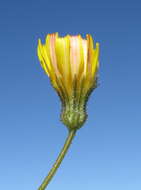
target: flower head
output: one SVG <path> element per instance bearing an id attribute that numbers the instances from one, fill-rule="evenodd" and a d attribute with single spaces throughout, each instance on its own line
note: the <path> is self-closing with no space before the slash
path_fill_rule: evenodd
<path id="1" fill-rule="evenodd" d="M 94 47 L 93 40 L 91 35 L 87 34 L 85 40 L 79 35 L 74 36 L 68 35 L 64 37 L 59 37 L 57 33 L 47 35 L 45 44 L 42 44 L 40 38 L 39 40 L 37 49 L 39 60 L 43 69 L 49 77 L 53 86 L 56 90 L 62 102 L 62 113 L 61 118 L 63 122 L 69 129 L 76 128 L 80 128 L 86 119 L 87 115 L 85 109 L 87 100 L 92 90 L 96 87 L 97 73 L 99 65 L 99 45 L 100 44 L 96 43 L 96 47 Z"/>

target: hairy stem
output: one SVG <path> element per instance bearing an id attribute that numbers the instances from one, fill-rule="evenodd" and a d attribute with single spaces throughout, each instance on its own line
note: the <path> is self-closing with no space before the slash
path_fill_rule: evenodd
<path id="1" fill-rule="evenodd" d="M 68 136 L 62 149 L 57 159 L 52 168 L 48 174 L 45 178 L 44 180 L 38 189 L 39 190 L 45 190 L 45 189 L 49 183 L 59 167 L 62 161 L 68 150 L 75 135 L 76 131 L 77 130 L 70 130 Z"/>

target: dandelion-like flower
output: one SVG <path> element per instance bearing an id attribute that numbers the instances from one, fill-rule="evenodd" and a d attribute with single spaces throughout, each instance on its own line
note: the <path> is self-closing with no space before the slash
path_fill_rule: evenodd
<path id="1" fill-rule="evenodd" d="M 52 168 L 40 186 L 38 190 L 45 190 L 61 163 L 66 153 L 69 148 L 77 130 L 82 126 L 85 121 L 87 117 L 86 108 L 86 104 L 90 94 L 96 88 L 97 84 L 97 73 L 99 65 L 99 44 L 94 45 L 91 35 L 87 34 L 85 40 L 79 35 L 74 36 L 68 35 L 64 37 L 59 37 L 57 32 L 52 34 L 48 34 L 46 38 L 45 44 L 41 44 L 41 40 L 39 40 L 37 49 L 39 60 L 43 69 L 49 77 L 53 86 L 57 92 L 61 100 L 62 104 L 61 121 L 68 127 L 69 131 L 68 136 L 62 149 L 57 159 Z"/>
<path id="2" fill-rule="evenodd" d="M 57 33 L 47 35 L 45 44 L 42 44 L 40 38 L 38 44 L 38 56 L 42 67 L 46 73 L 49 77 L 53 86 L 56 90 L 62 102 L 62 110 L 61 119 L 64 124 L 70 129 L 75 128 L 80 128 L 85 121 L 87 117 L 86 110 L 86 103 L 90 94 L 97 84 L 97 73 L 99 65 L 99 45 L 100 44 L 96 43 L 96 47 L 94 47 L 93 40 L 91 35 L 87 34 L 85 40 L 79 35 L 74 36 L 68 35 L 64 37 L 59 37 Z"/>

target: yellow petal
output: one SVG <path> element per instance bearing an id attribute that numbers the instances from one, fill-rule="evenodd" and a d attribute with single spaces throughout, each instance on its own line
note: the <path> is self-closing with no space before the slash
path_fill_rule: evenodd
<path id="1" fill-rule="evenodd" d="M 57 34 L 55 33 L 51 34 L 50 33 L 49 43 L 50 57 L 52 66 L 53 66 L 55 73 L 57 77 L 60 77 L 60 73 L 58 69 L 56 55 L 55 48 L 55 44 L 57 36 Z"/>
<path id="2" fill-rule="evenodd" d="M 41 65 L 49 77 L 49 70 L 47 65 L 46 62 L 48 62 L 48 59 L 45 58 L 43 54 L 43 47 L 41 43 L 41 42 L 40 38 L 38 42 L 37 52 Z"/>
<path id="3" fill-rule="evenodd" d="M 99 67 L 99 43 L 96 43 L 96 47 L 93 51 L 92 64 L 92 75 L 94 78 Z"/>
<path id="4" fill-rule="evenodd" d="M 87 34 L 86 38 L 87 36 L 88 50 L 87 65 L 87 67 L 86 74 L 91 77 L 92 77 L 92 65 L 93 51 L 93 40 L 91 36 L 92 35 Z"/>
<path id="5" fill-rule="evenodd" d="M 78 36 L 70 36 L 70 60 L 72 75 L 73 77 L 78 74 L 79 67 L 80 61 L 80 40 Z"/>
<path id="6" fill-rule="evenodd" d="M 56 39 L 55 45 L 55 49 L 57 61 L 57 65 L 60 72 L 65 78 L 68 77 L 68 76 L 70 72 L 70 63 L 69 58 L 70 60 L 69 51 L 69 41 L 68 37 L 60 38 L 60 37 Z"/>

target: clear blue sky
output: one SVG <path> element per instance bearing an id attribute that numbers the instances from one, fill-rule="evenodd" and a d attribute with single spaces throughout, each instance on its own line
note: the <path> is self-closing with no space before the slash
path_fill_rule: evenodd
<path id="1" fill-rule="evenodd" d="M 1 0 L 0 5 L 0 190 L 36 190 L 54 162 L 62 146 L 67 135 L 67 130 L 60 121 L 60 104 L 59 99 L 55 92 L 50 85 L 49 80 L 41 68 L 36 54 L 37 40 L 40 37 L 43 41 L 47 33 L 57 32 L 61 35 L 69 34 L 83 34 L 90 33 L 96 41 L 100 43 L 100 66 L 99 81 L 100 85 L 92 95 L 89 100 L 88 105 L 88 111 L 89 117 L 83 128 L 79 130 L 67 155 L 53 180 L 48 187 L 48 190 L 80 190 L 141 190 L 141 79 L 141 2 L 136 0 L 132 1 L 95 0 L 69 0 L 71 1 L 63 0 L 56 1 L 42 0 L 38 1 L 28 0 L 21 1 L 17 0 Z"/>

